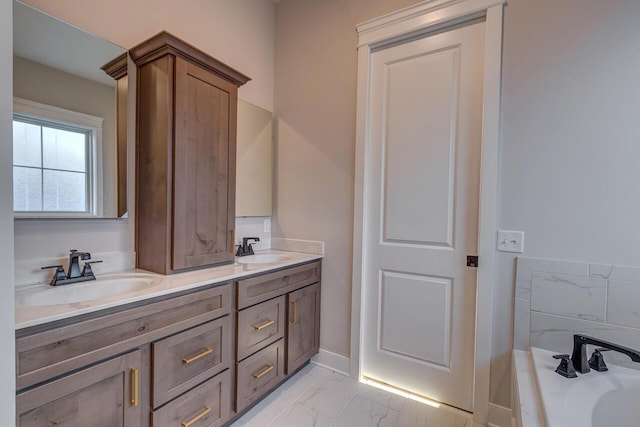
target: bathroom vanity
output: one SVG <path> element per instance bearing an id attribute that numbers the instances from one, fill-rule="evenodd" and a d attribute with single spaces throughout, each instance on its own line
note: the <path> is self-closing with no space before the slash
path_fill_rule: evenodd
<path id="1" fill-rule="evenodd" d="M 18 318 L 22 309 L 30 319 L 16 324 L 29 325 L 16 331 L 17 389 L 17 422 L 18 426 L 177 426 L 205 427 L 225 425 L 238 413 L 263 397 L 309 360 L 319 349 L 320 279 L 321 257 L 295 253 L 282 262 L 266 264 L 237 264 L 169 276 L 158 276 L 159 281 L 149 292 L 132 298 L 129 294 L 120 301 L 115 297 L 87 312 L 88 303 L 74 303 L 65 308 L 40 307 L 41 319 L 37 318 L 32 307 L 17 305 Z M 100 279 L 90 285 L 100 287 Z"/>

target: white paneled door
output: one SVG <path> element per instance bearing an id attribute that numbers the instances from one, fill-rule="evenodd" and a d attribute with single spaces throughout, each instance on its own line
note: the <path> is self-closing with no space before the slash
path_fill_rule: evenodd
<path id="1" fill-rule="evenodd" d="M 476 268 L 467 266 L 467 255 L 477 255 L 479 185 L 483 90 L 484 22 L 477 22 L 378 50 L 372 54 L 368 129 L 369 141 L 366 164 L 364 294 L 362 372 L 365 376 L 472 412 L 476 277 Z"/>

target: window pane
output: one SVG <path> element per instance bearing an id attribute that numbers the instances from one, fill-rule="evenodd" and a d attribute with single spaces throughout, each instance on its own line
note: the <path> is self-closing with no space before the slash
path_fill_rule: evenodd
<path id="1" fill-rule="evenodd" d="M 13 124 L 13 165 L 41 167 L 41 143 L 40 126 L 22 122 L 14 121 Z"/>
<path id="2" fill-rule="evenodd" d="M 87 186 L 86 179 L 86 174 L 82 173 L 50 170 L 44 170 L 44 211 L 51 211 L 83 212 L 87 211 L 86 202 L 86 190 Z"/>
<path id="3" fill-rule="evenodd" d="M 14 211 L 42 211 L 42 180 L 41 176 L 42 170 L 38 169 L 19 167 L 14 167 L 13 191 L 14 197 Z"/>
<path id="4" fill-rule="evenodd" d="M 43 162 L 45 168 L 62 169 L 82 172 L 86 172 L 86 134 L 65 130 L 43 127 Z"/>

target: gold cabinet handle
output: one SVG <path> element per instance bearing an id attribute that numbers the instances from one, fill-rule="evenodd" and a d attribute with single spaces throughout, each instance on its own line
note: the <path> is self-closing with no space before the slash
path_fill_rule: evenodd
<path id="1" fill-rule="evenodd" d="M 130 371 L 131 391 L 130 389 L 131 399 L 131 404 L 134 406 L 138 406 L 139 396 L 139 371 L 135 368 L 131 368 Z"/>
<path id="2" fill-rule="evenodd" d="M 182 361 L 183 364 L 188 364 L 193 362 L 213 352 L 213 348 L 207 348 L 198 354 L 189 358 L 183 358 Z"/>
<path id="3" fill-rule="evenodd" d="M 261 330 L 269 326 L 274 324 L 275 322 L 275 320 L 270 320 L 260 325 L 254 326 L 254 329 L 257 330 Z"/>
<path id="4" fill-rule="evenodd" d="M 181 426 L 184 427 L 188 427 L 192 425 L 192 424 L 196 422 L 207 414 L 211 411 L 211 407 L 205 405 L 205 409 L 193 418 L 187 421 L 183 422 L 181 422 Z"/>
<path id="5" fill-rule="evenodd" d="M 258 379 L 270 372 L 274 367 L 274 365 L 268 365 L 265 369 L 258 373 L 253 375 L 254 379 Z"/>
<path id="6" fill-rule="evenodd" d="M 290 323 L 295 324 L 297 321 L 297 305 L 296 301 L 291 301 L 293 312 L 293 317 L 290 321 Z"/>

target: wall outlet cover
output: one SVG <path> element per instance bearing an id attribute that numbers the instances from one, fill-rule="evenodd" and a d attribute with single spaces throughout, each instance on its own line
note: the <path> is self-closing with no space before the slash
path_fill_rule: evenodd
<path id="1" fill-rule="evenodd" d="M 522 231 L 498 230 L 497 249 L 499 251 L 508 252 L 523 253 L 524 247 L 524 232 Z"/>

